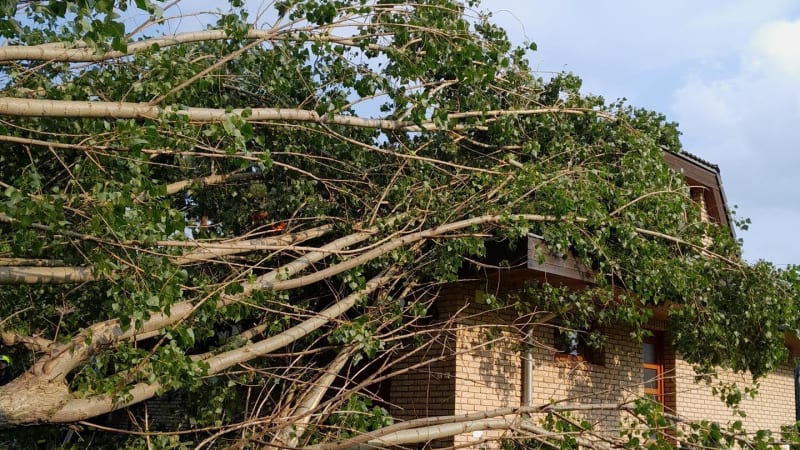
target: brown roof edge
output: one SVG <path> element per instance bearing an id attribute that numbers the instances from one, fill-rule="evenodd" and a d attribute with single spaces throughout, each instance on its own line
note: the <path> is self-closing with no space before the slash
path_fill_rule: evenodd
<path id="1" fill-rule="evenodd" d="M 661 150 L 673 153 L 686 159 L 698 165 L 705 166 L 705 168 L 714 172 L 718 174 L 720 173 L 720 169 L 718 165 L 710 162 L 707 160 L 703 159 L 698 156 L 683 150 L 679 152 L 674 152 L 663 146 Z"/>
<path id="2" fill-rule="evenodd" d="M 713 205 L 708 205 L 715 209 L 720 223 L 727 227 L 732 237 L 736 238 L 735 232 L 732 222 L 731 214 L 727 204 L 727 200 L 724 191 L 719 166 L 711 163 L 685 151 L 677 152 L 672 151 L 662 146 L 665 163 L 674 170 L 683 173 L 685 177 L 703 185 L 711 191 L 713 198 Z"/>

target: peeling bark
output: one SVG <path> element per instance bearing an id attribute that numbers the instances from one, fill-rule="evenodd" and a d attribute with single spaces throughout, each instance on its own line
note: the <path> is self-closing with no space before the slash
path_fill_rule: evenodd
<path id="1" fill-rule="evenodd" d="M 23 424 L 49 423 L 53 414 L 71 399 L 66 384 L 60 379 L 49 381 L 45 377 L 29 372 L 11 381 L 8 385 L 0 387 L 0 429 Z"/>

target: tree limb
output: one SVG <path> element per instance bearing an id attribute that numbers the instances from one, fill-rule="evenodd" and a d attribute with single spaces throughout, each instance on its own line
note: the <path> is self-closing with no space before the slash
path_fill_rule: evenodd
<path id="1" fill-rule="evenodd" d="M 63 266 L 64 264 L 63 260 L 47 259 L 41 259 L 19 258 L 0 258 L 0 267 L 5 266 L 27 266 L 48 267 L 52 267 Z"/>
<path id="2" fill-rule="evenodd" d="M 217 185 L 233 181 L 251 180 L 261 178 L 265 175 L 259 172 L 241 172 L 222 175 L 212 175 L 205 177 L 188 180 L 179 181 L 166 185 L 166 195 L 172 195 L 182 191 L 194 185 L 198 186 L 208 186 Z"/>
<path id="3" fill-rule="evenodd" d="M 127 46 L 127 51 L 110 51 L 102 53 L 82 42 L 71 43 L 63 42 L 50 43 L 32 46 L 0 46 L 0 61 L 41 61 L 64 62 L 99 62 L 135 54 L 157 47 L 162 49 L 182 44 L 230 39 L 229 32 L 225 30 L 204 30 L 200 31 L 182 33 L 130 43 Z M 275 30 L 269 30 L 250 28 L 247 33 L 247 39 L 256 40 L 292 40 L 298 39 L 288 34 L 276 39 Z M 303 39 L 321 42 L 327 42 L 351 46 L 362 46 L 353 39 L 328 35 L 316 35 L 308 33 Z M 380 50 L 384 47 L 369 43 L 368 48 L 375 50 Z"/>
<path id="4" fill-rule="evenodd" d="M 368 442 L 377 442 L 386 436 L 392 435 L 398 436 L 400 432 L 409 430 L 454 424 L 475 423 L 504 416 L 519 416 L 523 414 L 539 414 L 551 411 L 579 411 L 602 410 L 621 410 L 625 408 L 624 404 L 608 403 L 601 404 L 559 405 L 544 404 L 539 406 L 523 407 L 509 407 L 466 414 L 420 418 L 398 423 L 336 443 L 323 443 L 305 447 L 304 450 L 343 450 L 353 448 Z M 463 431 L 458 431 L 454 434 L 459 434 Z M 504 422 L 508 419 L 500 419 Z"/>
<path id="5" fill-rule="evenodd" d="M 259 278 L 254 284 L 263 289 L 277 289 L 277 285 L 282 289 L 292 289 L 319 281 L 351 269 L 403 246 L 429 238 L 439 237 L 447 233 L 472 226 L 500 221 L 509 218 L 534 221 L 546 221 L 551 222 L 561 220 L 557 217 L 553 216 L 530 214 L 519 214 L 509 216 L 491 215 L 481 216 L 438 226 L 424 231 L 408 234 L 385 243 L 375 248 L 336 265 L 311 274 L 293 279 L 277 282 Z"/>
<path id="6" fill-rule="evenodd" d="M 231 255 L 262 250 L 279 250 L 296 243 L 320 237 L 333 230 L 333 225 L 323 225 L 311 229 L 295 233 L 274 237 L 245 240 L 236 240 L 219 243 L 210 243 L 196 242 L 197 249 L 181 256 L 173 258 L 173 262 L 178 265 L 184 265 L 196 262 L 205 261 Z"/>
<path id="7" fill-rule="evenodd" d="M 144 336 L 152 336 L 153 333 L 180 322 L 189 317 L 199 306 L 191 301 L 183 301 L 170 306 L 169 312 L 155 312 L 137 328 L 132 327 L 123 329 L 118 319 L 114 319 L 97 323 L 89 327 L 66 343 L 56 347 L 50 356 L 36 362 L 30 370 L 32 373 L 45 374 L 52 380 L 61 379 L 96 350 L 123 341 L 138 340 Z M 373 234 L 369 231 L 352 234 L 338 239 L 322 247 L 317 251 L 309 253 L 258 278 L 268 284 L 274 282 L 273 290 L 284 290 L 280 281 L 274 281 L 280 276 L 291 276 L 330 255 L 330 251 L 344 248 L 367 239 Z M 257 287 L 257 282 L 244 284 L 242 293 L 232 296 L 227 295 L 218 300 L 216 306 L 223 307 L 246 297 Z"/>
<path id="8" fill-rule="evenodd" d="M 265 250 L 282 250 L 289 249 L 292 244 L 322 236 L 334 229 L 330 224 L 304 231 L 275 237 L 227 242 L 223 243 L 204 243 L 200 242 L 188 243 L 184 241 L 179 241 L 184 245 L 192 245 L 198 248 L 182 256 L 172 258 L 172 262 L 177 265 L 186 265 L 199 262 L 204 262 L 225 256 Z M 15 258 L 14 261 L 29 262 L 39 262 L 41 267 L 25 266 L 12 267 L 3 264 L 12 260 L 0 261 L 0 285 L 27 284 L 61 284 L 91 282 L 99 280 L 91 267 L 75 266 L 54 267 L 56 260 L 32 260 Z"/>
<path id="9" fill-rule="evenodd" d="M 208 367 L 208 374 L 213 375 L 233 366 L 266 355 L 307 335 L 328 323 L 349 309 L 365 296 L 369 295 L 392 278 L 388 276 L 380 276 L 368 281 L 363 289 L 353 293 L 311 318 L 279 334 L 252 344 L 216 355 L 204 360 Z M 90 397 L 90 398 L 69 400 L 47 420 L 52 423 L 62 423 L 82 420 L 138 403 L 154 396 L 160 391 L 162 385 L 157 381 L 152 384 L 138 383 L 128 391 L 124 400 L 120 400 L 117 396 L 109 394 Z"/>
<path id="10" fill-rule="evenodd" d="M 318 406 L 324 395 L 336 379 L 339 373 L 357 350 L 356 346 L 351 346 L 340 351 L 321 376 L 314 380 L 309 390 L 301 398 L 293 411 L 288 411 L 291 416 L 290 426 L 279 429 L 270 443 L 277 448 L 296 448 L 300 438 L 305 432 L 311 420 L 311 412 Z"/>
<path id="11" fill-rule="evenodd" d="M 491 429 L 509 430 L 518 427 L 520 420 L 517 416 L 510 418 L 498 418 L 433 425 L 422 428 L 417 428 L 395 432 L 366 442 L 345 448 L 349 450 L 376 450 L 398 445 L 420 443 L 476 431 L 493 430 Z"/>
<path id="12" fill-rule="evenodd" d="M 465 128 L 462 126 L 449 128 L 438 125 L 431 120 L 418 125 L 410 121 L 374 118 L 364 118 L 347 115 L 319 115 L 316 111 L 303 109 L 279 108 L 254 108 L 246 110 L 242 108 L 230 110 L 209 108 L 189 107 L 184 108 L 155 106 L 145 103 L 89 101 L 49 100 L 0 97 L 0 115 L 26 117 L 103 118 L 130 119 L 156 119 L 173 114 L 182 116 L 195 123 L 218 123 L 230 116 L 240 117 L 244 121 L 253 122 L 292 121 L 339 125 L 360 128 L 415 132 Z M 480 116 L 488 118 L 548 114 L 597 114 L 594 110 L 578 108 L 545 107 L 536 109 L 506 110 L 494 110 L 482 112 Z M 457 120 L 475 116 L 470 113 L 455 113 L 448 115 L 448 120 Z"/>
<path id="13" fill-rule="evenodd" d="M 91 267 L 40 267 L 20 266 L 16 267 L 0 266 L 0 285 L 9 284 L 55 284 L 80 283 L 94 281 L 97 279 Z"/>
<path id="14" fill-rule="evenodd" d="M 11 346 L 20 345 L 32 351 L 39 352 L 44 352 L 50 350 L 54 344 L 53 341 L 37 336 L 27 336 L 12 332 L 0 330 L 0 342 L 4 346 Z"/>

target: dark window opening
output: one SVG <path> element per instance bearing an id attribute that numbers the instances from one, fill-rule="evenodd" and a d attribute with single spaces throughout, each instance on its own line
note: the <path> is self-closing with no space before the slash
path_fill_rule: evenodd
<path id="1" fill-rule="evenodd" d="M 554 341 L 556 350 L 555 357 L 558 360 L 566 360 L 578 362 L 585 362 L 598 365 L 604 365 L 604 353 L 601 347 L 596 331 L 573 330 L 564 328 L 556 327 L 554 333 Z"/>

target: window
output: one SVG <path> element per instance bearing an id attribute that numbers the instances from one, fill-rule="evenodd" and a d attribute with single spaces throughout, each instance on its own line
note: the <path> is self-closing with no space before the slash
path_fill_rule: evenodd
<path id="1" fill-rule="evenodd" d="M 554 333 L 554 345 L 557 351 L 554 357 L 558 360 L 566 360 L 580 362 L 587 362 L 593 364 L 604 365 L 604 355 L 601 349 L 594 345 L 588 343 L 597 331 L 580 331 L 556 327 Z"/>
<path id="2" fill-rule="evenodd" d="M 707 204 L 706 198 L 706 189 L 701 186 L 690 186 L 690 196 L 692 200 L 696 203 L 700 209 L 700 220 L 704 222 L 710 222 L 710 216 Z"/>
<path id="3" fill-rule="evenodd" d="M 645 339 L 642 344 L 642 361 L 643 363 L 642 372 L 644 388 L 644 394 L 663 405 L 665 404 L 664 371 L 664 365 L 663 348 L 661 336 L 656 335 Z"/>

